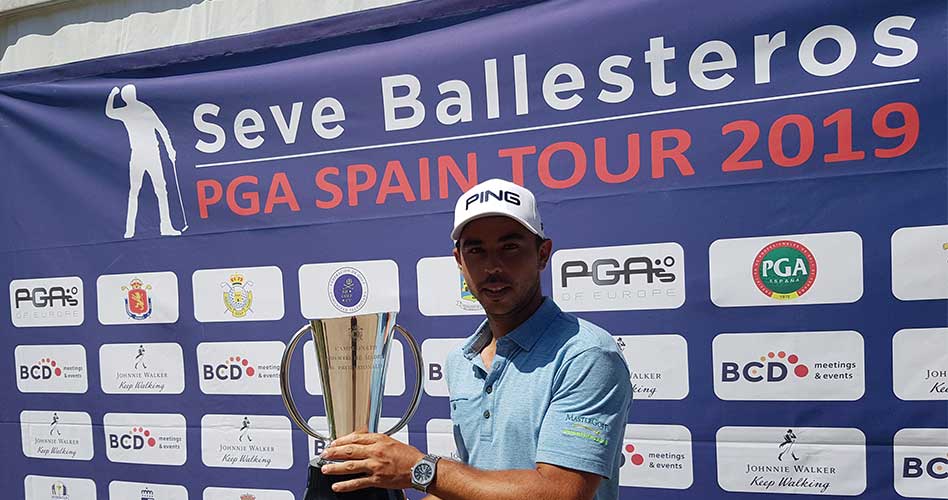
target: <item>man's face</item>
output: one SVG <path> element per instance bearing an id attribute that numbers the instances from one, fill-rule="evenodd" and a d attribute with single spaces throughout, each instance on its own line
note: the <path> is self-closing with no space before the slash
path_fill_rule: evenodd
<path id="1" fill-rule="evenodd" d="M 540 273 L 545 267 L 549 257 L 552 244 L 548 239 L 538 246 L 535 235 L 518 222 L 508 217 L 493 216 L 478 219 L 467 224 L 462 232 L 454 255 L 463 272 L 471 291 L 489 315 L 499 316 L 514 313 L 527 304 L 540 289 Z"/>

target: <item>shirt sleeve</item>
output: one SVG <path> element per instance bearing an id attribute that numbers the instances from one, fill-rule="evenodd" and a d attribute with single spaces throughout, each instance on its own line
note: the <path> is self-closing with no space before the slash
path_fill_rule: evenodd
<path id="1" fill-rule="evenodd" d="M 564 364 L 554 384 L 552 401 L 543 419 L 538 437 L 536 461 L 585 472 L 594 473 L 609 479 L 614 473 L 614 467 L 622 442 L 631 399 L 631 386 L 628 368 L 620 354 L 595 347 L 584 351 Z"/>

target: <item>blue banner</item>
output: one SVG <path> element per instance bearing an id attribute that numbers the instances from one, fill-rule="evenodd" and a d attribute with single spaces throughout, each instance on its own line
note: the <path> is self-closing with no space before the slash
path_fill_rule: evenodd
<path id="1" fill-rule="evenodd" d="M 326 314 L 396 307 L 399 322 L 421 340 L 426 369 L 422 406 L 400 438 L 423 450 L 451 457 L 454 451 L 443 366 L 446 355 L 484 319 L 450 255 L 453 202 L 468 188 L 491 177 L 509 179 L 534 191 L 555 250 L 542 287 L 560 306 L 611 331 L 630 365 L 635 393 L 622 450 L 621 498 L 694 499 L 773 495 L 948 498 L 948 159 L 946 145 L 946 15 L 943 2 L 730 2 L 709 6 L 692 2 L 558 1 L 535 2 L 420 2 L 260 33 L 0 77 L 0 148 L 6 181 L 0 188 L 0 275 L 10 285 L 0 343 L 13 366 L 1 380 L 0 440 L 8 444 L 1 486 L 17 499 L 301 499 L 307 461 L 322 449 L 289 422 L 279 394 L 279 359 L 290 336 L 306 319 Z M 411 398 L 414 365 L 401 342 L 393 350 L 382 424 L 400 416 Z M 304 415 L 325 415 L 313 355 L 298 353 L 292 385 Z M 332 292 L 341 271 L 358 279 L 367 300 L 341 305 Z"/>

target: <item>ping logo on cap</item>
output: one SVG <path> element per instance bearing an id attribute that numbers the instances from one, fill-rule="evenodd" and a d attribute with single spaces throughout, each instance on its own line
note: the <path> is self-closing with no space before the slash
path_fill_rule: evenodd
<path id="1" fill-rule="evenodd" d="M 473 194 L 465 199 L 465 210 L 469 209 L 472 204 L 479 203 L 484 203 L 488 202 L 492 199 L 509 203 L 519 207 L 521 204 L 520 194 L 502 189 L 495 192 L 495 191 L 488 190 Z"/>

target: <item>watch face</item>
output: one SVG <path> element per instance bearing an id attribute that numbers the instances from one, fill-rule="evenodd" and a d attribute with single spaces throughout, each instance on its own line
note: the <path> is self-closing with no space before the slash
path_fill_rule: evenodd
<path id="1" fill-rule="evenodd" d="M 414 468 L 413 475 L 415 482 L 420 483 L 426 483 L 430 481 L 433 475 L 433 469 L 429 464 L 425 463 L 421 463 Z"/>

